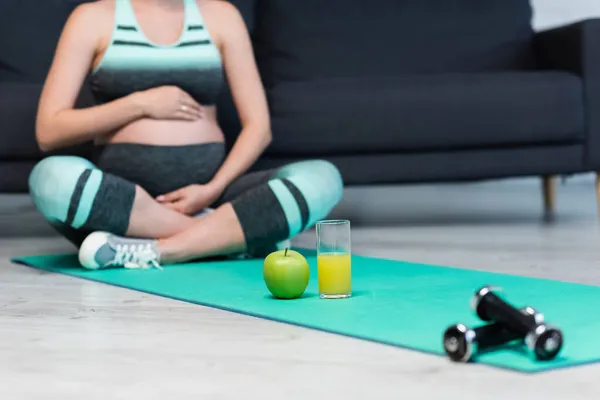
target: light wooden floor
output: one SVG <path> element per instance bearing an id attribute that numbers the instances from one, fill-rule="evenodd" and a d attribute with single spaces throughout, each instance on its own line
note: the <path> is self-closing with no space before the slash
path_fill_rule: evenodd
<path id="1" fill-rule="evenodd" d="M 441 358 L 164 299 L 135 292 L 40 272 L 8 263 L 9 256 L 71 250 L 63 240 L 52 235 L 23 198 L 4 196 L 0 202 L 0 399 L 78 399 L 255 399 L 466 399 L 589 399 L 600 395 L 600 364 L 528 376 L 482 366 L 456 366 Z M 552 225 L 541 222 L 539 188 L 535 181 L 472 185 L 393 188 L 350 189 L 334 216 L 350 217 L 354 223 L 353 244 L 355 252 L 368 255 L 600 284 L 600 236 L 592 184 L 584 182 L 561 187 L 558 202 L 559 219 Z M 311 231 L 296 242 L 301 245 L 312 245 L 315 237 Z"/>

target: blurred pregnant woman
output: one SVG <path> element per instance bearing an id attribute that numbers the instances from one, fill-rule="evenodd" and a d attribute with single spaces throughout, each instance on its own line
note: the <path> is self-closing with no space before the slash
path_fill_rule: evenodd
<path id="1" fill-rule="evenodd" d="M 49 151 L 93 140 L 96 151 L 92 161 L 73 156 L 50 156 L 38 163 L 30 175 L 29 186 L 34 203 L 50 224 L 79 247 L 79 258 L 83 267 L 93 269 L 112 267 L 143 268 L 215 256 L 243 254 L 262 257 L 327 215 L 342 197 L 343 185 L 339 171 L 327 161 L 309 160 L 288 165 L 279 169 L 252 173 L 246 173 L 271 142 L 268 108 L 245 24 L 237 9 L 228 2 L 219 0 L 101 0 L 78 6 L 69 18 L 63 31 L 40 99 L 36 137 L 42 151 Z M 243 128 L 230 152 L 226 155 L 223 134 L 217 122 L 215 102 L 226 76 Z M 92 107 L 75 110 L 75 100 L 88 76 L 98 104 Z"/>

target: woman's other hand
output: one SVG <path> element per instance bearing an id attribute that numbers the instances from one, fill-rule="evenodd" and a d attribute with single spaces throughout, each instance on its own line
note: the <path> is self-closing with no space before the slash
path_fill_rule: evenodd
<path id="1" fill-rule="evenodd" d="M 202 210 L 209 207 L 214 204 L 221 194 L 221 191 L 215 186 L 208 184 L 205 185 L 193 184 L 164 195 L 158 196 L 156 200 L 167 207 L 180 213 L 192 216 L 198 213 Z"/>
<path id="2" fill-rule="evenodd" d="M 142 109 L 145 116 L 149 118 L 164 120 L 168 119 L 170 120 L 174 119 L 194 121 L 202 118 L 204 114 L 203 107 L 199 104 L 187 93 L 178 87 L 174 86 L 163 86 L 136 93 L 135 98 Z"/>

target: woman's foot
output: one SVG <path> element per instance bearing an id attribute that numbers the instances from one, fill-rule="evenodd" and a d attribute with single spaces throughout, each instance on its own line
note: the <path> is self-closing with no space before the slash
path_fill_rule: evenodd
<path id="1" fill-rule="evenodd" d="M 159 263 L 160 258 L 160 254 L 155 240 L 143 239 L 135 239 L 122 237 L 106 232 L 94 232 L 87 237 L 80 247 L 79 254 L 79 261 L 84 268 L 94 270 L 113 267 L 118 267 L 144 269 L 155 268 L 162 269 Z"/>

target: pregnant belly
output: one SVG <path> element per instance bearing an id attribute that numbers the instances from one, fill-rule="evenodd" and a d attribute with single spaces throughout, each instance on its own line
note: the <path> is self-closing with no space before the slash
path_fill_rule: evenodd
<path id="1" fill-rule="evenodd" d="M 114 143 L 137 143 L 142 144 L 172 146 L 218 142 L 224 142 L 224 136 L 216 120 L 216 113 L 213 107 L 212 109 L 206 109 L 204 118 L 196 121 L 140 119 L 122 128 L 106 139 L 100 142 L 100 144 Z"/>

